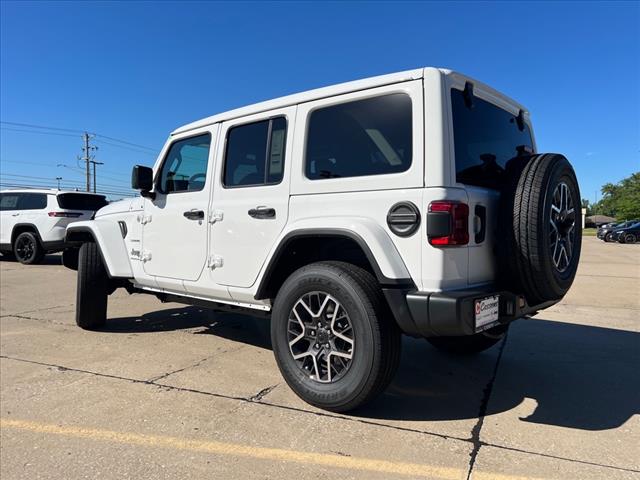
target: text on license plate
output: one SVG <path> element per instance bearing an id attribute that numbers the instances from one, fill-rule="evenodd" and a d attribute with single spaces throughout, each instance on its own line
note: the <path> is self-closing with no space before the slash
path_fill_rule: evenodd
<path id="1" fill-rule="evenodd" d="M 482 299 L 475 300 L 475 324 L 476 330 L 480 329 L 484 326 L 491 324 L 499 319 L 499 294 L 494 296 L 486 297 Z"/>

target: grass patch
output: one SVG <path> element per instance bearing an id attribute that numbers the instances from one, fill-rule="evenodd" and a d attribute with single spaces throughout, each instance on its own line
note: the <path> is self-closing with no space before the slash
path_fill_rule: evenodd
<path id="1" fill-rule="evenodd" d="M 586 228 L 582 230 L 583 237 L 584 236 L 596 236 L 597 232 L 597 229 L 595 228 Z"/>

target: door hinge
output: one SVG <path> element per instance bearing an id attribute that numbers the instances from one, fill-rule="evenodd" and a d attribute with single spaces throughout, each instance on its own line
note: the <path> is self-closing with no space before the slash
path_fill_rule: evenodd
<path id="1" fill-rule="evenodd" d="M 143 225 L 144 225 L 151 222 L 152 220 L 152 216 L 150 215 L 138 215 L 137 217 L 137 221 Z"/>
<path id="2" fill-rule="evenodd" d="M 223 211 L 219 210 L 214 210 L 210 212 L 209 217 L 209 223 L 212 224 L 222 221 L 224 216 Z"/>
<path id="3" fill-rule="evenodd" d="M 214 269 L 223 267 L 224 262 L 222 257 L 217 255 L 211 255 L 208 260 L 208 267 L 213 270 Z"/>
<path id="4" fill-rule="evenodd" d="M 152 259 L 152 255 L 150 251 L 144 251 L 141 256 L 140 258 L 143 263 L 145 263 L 151 260 Z"/>

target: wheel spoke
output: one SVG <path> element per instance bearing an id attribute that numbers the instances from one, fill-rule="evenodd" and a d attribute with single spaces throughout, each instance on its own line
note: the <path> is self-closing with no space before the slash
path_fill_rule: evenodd
<path id="1" fill-rule="evenodd" d="M 552 198 L 550 219 L 551 227 L 549 234 L 549 247 L 554 265 L 559 272 L 563 272 L 570 266 L 573 255 L 573 242 L 575 238 L 575 233 L 576 211 L 573 201 L 570 188 L 565 182 L 561 182 L 555 188 Z"/>
<path id="2" fill-rule="evenodd" d="M 304 294 L 295 303 L 289 316 L 287 331 L 290 352 L 293 359 L 309 378 L 315 381 L 325 383 L 335 382 L 347 372 L 353 359 L 354 346 L 355 342 L 353 328 L 348 314 L 337 299 L 328 293 L 315 291 Z"/>

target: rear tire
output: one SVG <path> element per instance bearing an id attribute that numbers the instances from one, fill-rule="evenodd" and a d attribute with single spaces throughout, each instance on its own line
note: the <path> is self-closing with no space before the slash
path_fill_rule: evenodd
<path id="1" fill-rule="evenodd" d="M 385 301 L 379 286 L 370 273 L 351 264 L 333 261 L 316 263 L 303 267 L 291 274 L 280 289 L 274 303 L 271 324 L 271 334 L 273 349 L 278 366 L 286 382 L 301 399 L 317 407 L 336 412 L 345 412 L 365 404 L 384 390 L 393 378 L 399 364 L 401 347 L 401 334 Z"/>
<path id="2" fill-rule="evenodd" d="M 38 239 L 35 233 L 28 231 L 19 234 L 15 239 L 13 247 L 14 257 L 22 264 L 28 265 L 40 263 L 45 255 L 45 252 Z"/>
<path id="3" fill-rule="evenodd" d="M 436 348 L 447 353 L 458 355 L 473 355 L 484 351 L 492 347 L 504 338 L 508 329 L 508 325 L 496 327 L 474 335 L 465 336 L 435 337 L 428 337 L 427 341 Z"/>
<path id="4" fill-rule="evenodd" d="M 95 243 L 84 243 L 80 248 L 78 265 L 77 284 L 76 317 L 76 323 L 81 329 L 92 330 L 103 327 L 106 321 L 108 293 L 108 276 L 103 264 L 98 247 Z"/>
<path id="5" fill-rule="evenodd" d="M 580 196 L 577 180 L 572 166 L 564 156 L 557 154 L 541 154 L 517 159 L 523 167 L 508 171 L 509 179 L 501 195 L 500 237 L 502 242 L 500 253 L 503 284 L 504 288 L 524 294 L 530 305 L 557 300 L 564 296 L 574 280 L 580 255 L 582 234 Z"/>

